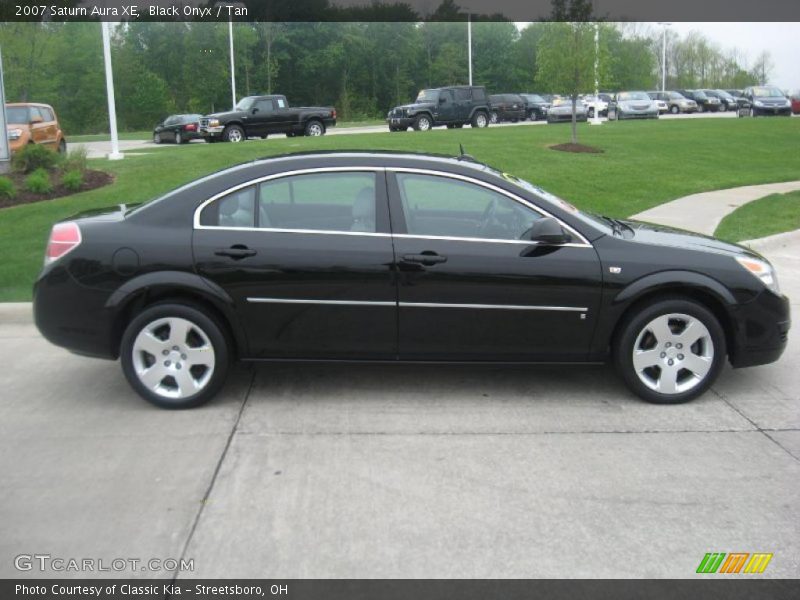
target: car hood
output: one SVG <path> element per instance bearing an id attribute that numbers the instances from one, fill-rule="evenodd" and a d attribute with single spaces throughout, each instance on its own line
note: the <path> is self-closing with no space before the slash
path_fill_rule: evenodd
<path id="1" fill-rule="evenodd" d="M 409 103 L 411 104 L 401 105 L 394 108 L 407 109 L 424 109 L 422 108 L 429 109 L 434 108 L 435 104 L 433 103 Z"/>
<path id="2" fill-rule="evenodd" d="M 752 250 L 740 245 L 723 241 L 713 237 L 680 229 L 634 220 L 624 220 L 623 222 L 628 225 L 634 230 L 635 236 L 633 240 L 641 243 L 709 252 L 734 256 L 761 256 Z"/>
<path id="3" fill-rule="evenodd" d="M 226 111 L 224 112 L 218 112 L 205 115 L 201 118 L 218 118 L 216 119 L 236 116 L 242 114 L 240 111 Z"/>

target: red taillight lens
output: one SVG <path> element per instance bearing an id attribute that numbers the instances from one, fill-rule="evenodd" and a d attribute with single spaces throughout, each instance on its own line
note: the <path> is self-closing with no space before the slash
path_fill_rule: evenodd
<path id="1" fill-rule="evenodd" d="M 332 118 L 335 119 L 337 118 L 337 113 L 335 107 L 332 111 Z"/>
<path id="2" fill-rule="evenodd" d="M 45 264 L 48 264 L 63 256 L 78 246 L 81 242 L 81 233 L 78 224 L 71 222 L 57 224 L 52 228 L 45 255 Z"/>
<path id="3" fill-rule="evenodd" d="M 197 129 L 197 125 L 193 123 L 192 123 L 185 125 L 185 130 L 188 131 L 196 131 Z"/>

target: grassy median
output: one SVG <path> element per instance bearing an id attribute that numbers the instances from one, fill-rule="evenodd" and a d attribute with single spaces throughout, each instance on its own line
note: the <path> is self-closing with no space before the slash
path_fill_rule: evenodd
<path id="1" fill-rule="evenodd" d="M 800 190 L 783 194 L 774 194 L 754 201 L 742 206 L 723 219 L 715 232 L 715 236 L 725 240 L 736 242 L 758 238 L 794 230 L 800 229 Z"/>
<path id="2" fill-rule="evenodd" d="M 114 163 L 104 160 L 90 161 L 90 167 L 107 170 L 116 176 L 114 185 L 69 197 L 0 210 L 0 301 L 30 300 L 32 284 L 40 268 L 48 232 L 53 222 L 85 209 L 149 200 L 179 185 L 226 166 L 274 154 L 321 149 L 381 149 L 458 154 L 460 144 L 477 159 L 531 181 L 586 209 L 622 218 L 687 194 L 744 185 L 800 179 L 800 155 L 797 151 L 800 119 L 708 119 L 617 122 L 595 127 L 583 123 L 579 127 L 580 142 L 603 149 L 603 154 L 574 154 L 549 150 L 550 145 L 569 141 L 569 125 L 552 125 L 450 130 L 421 133 L 414 132 L 328 136 L 320 138 L 275 138 L 238 144 L 191 144 L 179 147 L 169 145 L 138 152 Z"/>

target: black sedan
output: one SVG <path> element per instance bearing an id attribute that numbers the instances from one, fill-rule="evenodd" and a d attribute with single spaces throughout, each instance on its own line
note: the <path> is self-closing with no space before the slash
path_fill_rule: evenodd
<path id="1" fill-rule="evenodd" d="M 527 118 L 533 121 L 544 119 L 546 118 L 551 103 L 538 94 L 526 93 L 520 95 L 525 103 L 527 114 Z"/>
<path id="2" fill-rule="evenodd" d="M 165 142 L 173 142 L 177 144 L 186 143 L 193 139 L 202 139 L 199 129 L 199 122 L 203 115 L 195 114 L 180 114 L 169 116 L 156 126 L 153 131 L 153 142 L 157 144 Z"/>
<path id="3" fill-rule="evenodd" d="M 701 395 L 719 376 L 726 358 L 737 368 L 777 361 L 785 348 L 790 321 L 788 299 L 780 294 L 774 270 L 764 258 L 741 246 L 668 228 L 591 215 L 527 182 L 469 159 L 402 153 L 335 152 L 289 155 L 250 162 L 209 175 L 136 208 L 117 207 L 74 217 L 54 225 L 34 294 L 35 323 L 46 338 L 79 354 L 121 360 L 123 372 L 137 393 L 161 407 L 195 407 L 220 390 L 232 359 L 252 361 L 299 360 L 417 362 L 596 362 L 611 359 L 632 391 L 651 402 L 678 403 Z"/>
<path id="4" fill-rule="evenodd" d="M 489 100 L 491 107 L 490 121 L 494 124 L 505 121 L 516 122 L 527 119 L 527 113 L 525 100 L 519 95 L 515 94 L 499 94 L 489 96 Z"/>

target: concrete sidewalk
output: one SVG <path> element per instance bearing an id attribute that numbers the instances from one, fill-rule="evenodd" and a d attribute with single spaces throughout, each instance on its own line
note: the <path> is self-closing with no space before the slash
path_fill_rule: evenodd
<path id="1" fill-rule="evenodd" d="M 708 235 L 712 235 L 723 218 L 744 204 L 772 194 L 800 190 L 800 181 L 794 181 L 750 186 L 693 194 L 658 206 L 632 216 L 633 219 L 674 227 Z"/>

